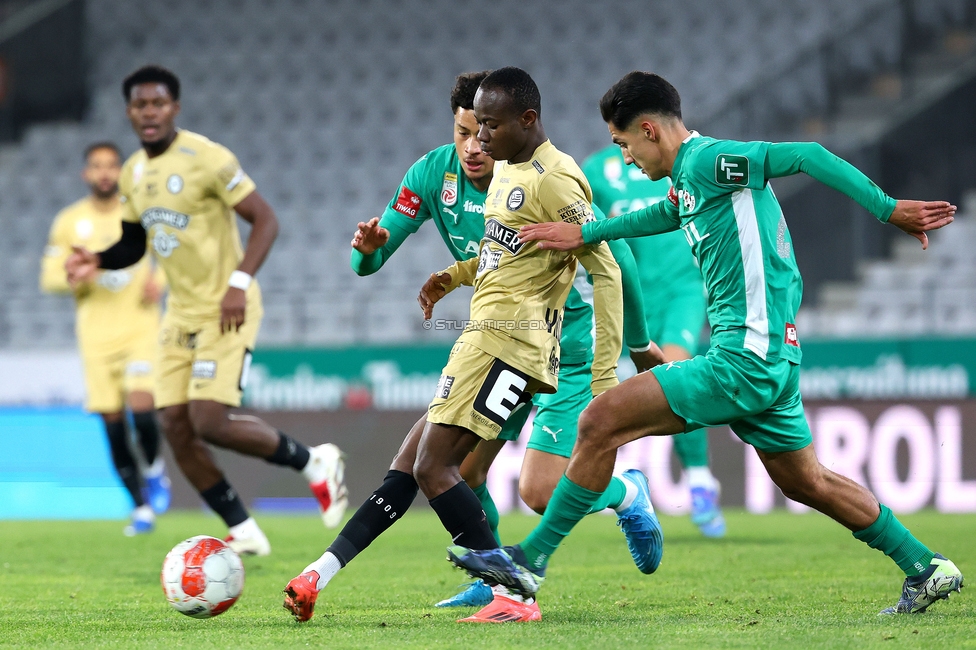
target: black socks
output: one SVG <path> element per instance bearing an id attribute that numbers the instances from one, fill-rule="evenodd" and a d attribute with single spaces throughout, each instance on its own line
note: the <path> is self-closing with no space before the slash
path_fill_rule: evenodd
<path id="1" fill-rule="evenodd" d="M 159 446 L 159 438 L 158 427 L 155 415 L 152 411 L 147 411 L 143 412 L 133 412 L 133 421 L 139 437 L 140 445 L 143 451 L 146 463 L 151 466 L 158 456 Z"/>
<path id="2" fill-rule="evenodd" d="M 135 460 L 128 445 L 125 421 L 121 420 L 114 422 L 105 422 L 105 428 L 114 465 L 123 484 L 130 495 L 136 507 L 146 505 L 142 494 L 141 475 Z"/>
<path id="3" fill-rule="evenodd" d="M 273 464 L 284 466 L 290 466 L 299 471 L 305 468 L 309 461 L 310 457 L 309 448 L 280 431 L 278 431 L 279 443 L 275 452 L 270 456 L 266 458 L 266 461 Z"/>
<path id="4" fill-rule="evenodd" d="M 229 527 L 235 526 L 247 520 L 249 516 L 239 496 L 223 477 L 219 482 L 212 487 L 199 493 L 207 504 L 225 523 Z"/>
<path id="5" fill-rule="evenodd" d="M 498 544 L 487 522 L 486 515 L 478 498 L 465 482 L 461 481 L 452 488 L 429 501 L 444 526 L 450 534 L 454 543 L 475 550 L 484 550 L 498 548 Z"/>
<path id="6" fill-rule="evenodd" d="M 382 485 L 363 503 L 327 550 L 332 553 L 339 559 L 343 567 L 391 526 L 411 505 L 419 490 L 418 485 L 412 475 L 391 469 L 387 474 Z"/>

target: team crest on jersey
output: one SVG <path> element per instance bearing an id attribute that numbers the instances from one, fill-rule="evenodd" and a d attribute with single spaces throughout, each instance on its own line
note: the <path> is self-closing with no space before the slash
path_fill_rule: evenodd
<path id="1" fill-rule="evenodd" d="M 487 221 L 485 225 L 485 230 L 484 239 L 495 243 L 501 246 L 513 255 L 517 255 L 523 245 L 518 238 L 518 231 L 503 224 L 496 219 L 492 218 Z"/>
<path id="2" fill-rule="evenodd" d="M 458 197 L 458 188 L 457 175 L 452 173 L 446 172 L 444 176 L 440 198 L 443 205 L 447 207 L 453 206 L 457 203 Z"/>
<path id="3" fill-rule="evenodd" d="M 507 208 L 511 211 L 516 211 L 523 205 L 525 197 L 525 190 L 520 187 L 515 187 L 510 192 L 507 199 Z"/>
<path id="4" fill-rule="evenodd" d="M 167 180 L 166 185 L 169 192 L 173 194 L 178 194 L 182 190 L 184 185 L 183 180 L 178 174 L 171 174 Z"/>
<path id="5" fill-rule="evenodd" d="M 686 212 L 690 213 L 695 210 L 696 202 L 696 198 L 691 192 L 684 189 L 679 189 L 677 192 L 678 199 L 684 207 Z"/>
<path id="6" fill-rule="evenodd" d="M 132 276 L 128 270 L 123 269 L 117 270 L 107 270 L 102 272 L 97 279 L 97 284 L 113 292 L 118 292 L 125 288 L 130 283 Z"/>
<path id="7" fill-rule="evenodd" d="M 153 249 L 158 256 L 165 258 L 170 257 L 175 249 L 179 247 L 179 241 L 175 235 L 167 232 L 161 228 L 156 228 L 152 240 Z"/>

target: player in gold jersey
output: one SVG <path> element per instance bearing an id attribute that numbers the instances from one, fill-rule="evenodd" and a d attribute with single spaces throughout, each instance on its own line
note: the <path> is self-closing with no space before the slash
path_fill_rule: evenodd
<path id="1" fill-rule="evenodd" d="M 73 246 L 107 246 L 118 240 L 121 234 L 121 205 L 118 192 L 118 183 L 121 167 L 121 152 L 112 142 L 97 142 L 86 148 L 82 177 L 90 188 L 90 195 L 63 209 L 54 220 L 41 264 L 40 288 L 47 293 L 72 293 L 76 302 L 76 332 L 85 375 L 87 411 L 99 414 L 104 424 L 114 466 L 135 507 L 124 532 L 129 536 L 153 531 L 155 515 L 166 511 L 170 501 L 170 485 L 159 449 L 159 435 L 153 407 L 153 378 L 155 362 L 155 346 L 160 316 L 159 303 L 163 283 L 154 273 L 149 259 L 144 259 L 127 268 L 111 271 L 92 270 L 91 274 L 69 281 L 64 266 Z M 126 406 L 132 413 L 142 454 L 148 466 L 143 474 L 129 446 L 126 420 Z"/>
<path id="2" fill-rule="evenodd" d="M 134 72 L 122 83 L 128 116 L 143 147 L 124 164 L 120 181 L 123 208 L 121 241 L 97 254 L 78 247 L 67 263 L 71 275 L 79 275 L 94 268 L 119 269 L 144 257 L 148 239 L 171 287 L 158 346 L 156 400 L 165 432 L 184 475 L 229 527 L 228 543 L 238 552 L 267 556 L 270 544 L 216 464 L 206 442 L 302 471 L 319 503 L 326 526 L 337 526 L 348 501 L 343 481 L 344 463 L 337 447 L 331 443 L 309 448 L 257 418 L 230 414 L 228 409 L 239 406 L 262 314 L 260 290 L 253 277 L 268 253 L 279 229 L 275 215 L 230 151 L 200 135 L 175 128 L 175 121 L 180 109 L 180 84 L 173 72 L 157 66 L 146 66 Z M 246 250 L 242 250 L 234 211 L 253 226 Z"/>

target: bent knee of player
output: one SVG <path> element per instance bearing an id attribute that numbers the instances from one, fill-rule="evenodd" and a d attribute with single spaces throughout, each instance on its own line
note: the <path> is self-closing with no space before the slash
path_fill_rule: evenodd
<path id="1" fill-rule="evenodd" d="M 589 404 L 583 411 L 578 419 L 576 448 L 583 453 L 605 449 L 613 446 L 613 430 L 608 425 L 612 420 L 607 408 L 595 401 Z"/>
<path id="2" fill-rule="evenodd" d="M 193 432 L 208 443 L 218 446 L 226 446 L 227 441 L 226 426 L 228 420 L 224 412 L 213 412 L 209 410 L 201 409 L 190 409 L 190 420 Z"/>
<path id="3" fill-rule="evenodd" d="M 538 514 L 543 515 L 553 492 L 554 486 L 550 485 L 543 485 L 539 482 L 530 480 L 524 481 L 520 480 L 519 487 L 519 494 L 523 502 L 531 509 Z"/>

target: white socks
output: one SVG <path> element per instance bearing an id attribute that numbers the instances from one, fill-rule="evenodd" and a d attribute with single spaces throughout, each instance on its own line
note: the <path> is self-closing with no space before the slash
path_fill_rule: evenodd
<path id="1" fill-rule="evenodd" d="M 689 488 L 703 488 L 711 490 L 717 489 L 717 481 L 712 474 L 710 469 L 706 466 L 686 468 L 685 473 L 688 480 Z"/>
<path id="2" fill-rule="evenodd" d="M 132 521 L 154 522 L 155 518 L 155 514 L 149 505 L 144 505 L 136 507 L 132 512 L 131 517 Z"/>
<path id="3" fill-rule="evenodd" d="M 165 463 L 161 454 L 159 454 L 153 463 L 146 468 L 144 475 L 147 478 L 157 478 L 163 474 L 165 469 Z"/>
<path id="4" fill-rule="evenodd" d="M 632 505 L 638 493 L 638 489 L 636 485 L 625 478 L 617 476 L 613 476 L 622 481 L 626 490 L 624 499 L 619 506 L 615 508 L 615 512 L 619 513 L 624 511 Z"/>
<path id="5" fill-rule="evenodd" d="M 229 532 L 232 537 L 242 539 L 246 539 L 258 536 L 263 536 L 263 534 L 253 517 L 250 517 L 243 522 L 235 526 L 229 527 Z"/>
<path id="6" fill-rule="evenodd" d="M 309 565 L 301 572 L 316 571 L 320 576 L 315 589 L 322 590 L 328 583 L 339 571 L 342 567 L 341 563 L 333 553 L 326 551 L 320 558 Z"/>
<path id="7" fill-rule="evenodd" d="M 524 597 L 519 594 L 513 592 L 501 585 L 496 585 L 490 588 L 495 596 L 503 596 L 518 603 L 531 604 L 535 602 L 535 599 L 531 597 Z"/>

